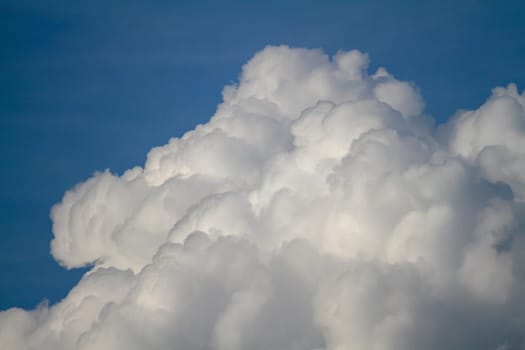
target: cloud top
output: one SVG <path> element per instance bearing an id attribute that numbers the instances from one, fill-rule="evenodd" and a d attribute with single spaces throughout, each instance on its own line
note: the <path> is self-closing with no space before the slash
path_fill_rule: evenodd
<path id="1" fill-rule="evenodd" d="M 480 109 L 460 112 L 436 130 L 432 118 L 424 113 L 424 101 L 414 83 L 399 81 L 383 68 L 368 74 L 368 56 L 356 50 L 329 57 L 321 51 L 267 46 L 244 66 L 237 85 L 224 87 L 223 100 L 209 122 L 149 152 L 145 165 L 128 170 L 121 176 L 105 171 L 72 188 L 52 210 L 53 231 L 52 254 L 65 267 L 93 266 L 62 302 L 52 306 L 43 305 L 34 310 L 11 309 L 0 313 L 0 347 L 8 349 L 212 349 L 216 350 L 261 349 L 523 349 L 525 345 L 525 214 L 525 95 L 513 85 L 496 89 Z"/>

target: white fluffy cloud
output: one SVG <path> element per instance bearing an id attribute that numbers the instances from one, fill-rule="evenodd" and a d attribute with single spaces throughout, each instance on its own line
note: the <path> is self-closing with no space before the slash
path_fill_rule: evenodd
<path id="1" fill-rule="evenodd" d="M 436 131 L 431 118 L 423 113 L 424 101 L 412 83 L 399 81 L 383 68 L 372 74 L 367 73 L 368 56 L 358 51 L 340 52 L 332 58 L 317 50 L 293 49 L 283 46 L 264 48 L 244 66 L 238 84 L 224 88 L 224 99 L 209 122 L 150 151 L 145 165 L 118 176 L 105 171 L 70 190 L 52 210 L 53 229 L 52 254 L 65 267 L 93 266 L 62 302 L 51 306 L 44 304 L 34 310 L 11 309 L 0 313 L 0 348 L 21 350 L 104 349 L 256 350 L 277 349 L 341 350 L 352 349 L 525 349 L 525 94 L 519 94 L 515 85 L 497 89 L 478 110 L 460 112 Z"/>

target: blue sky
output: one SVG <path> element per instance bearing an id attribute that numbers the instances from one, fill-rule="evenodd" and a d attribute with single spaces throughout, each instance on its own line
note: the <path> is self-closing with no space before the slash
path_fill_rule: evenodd
<path id="1" fill-rule="evenodd" d="M 116 173 L 143 163 L 148 150 L 208 119 L 220 101 L 222 86 L 236 80 L 242 65 L 257 51 L 270 43 L 323 49 L 329 53 L 356 48 L 371 54 L 372 67 L 385 66 L 400 79 L 414 81 L 420 88 L 427 103 L 427 111 L 442 122 L 458 108 L 474 108 L 484 101 L 493 87 L 515 82 L 521 91 L 525 86 L 525 4 L 521 1 L 270 1 L 186 2 L 93 1 L 85 2 L 57 1 L 1 1 L 0 5 L 0 38 L 2 45 L 0 60 L 0 161 L 2 165 L 0 175 L 0 310 L 13 306 L 32 307 L 46 297 L 52 302 L 59 301 L 81 276 L 82 270 L 67 271 L 59 266 L 49 254 L 49 242 L 52 236 L 48 210 L 62 197 L 64 192 L 96 171 L 109 168 Z"/>

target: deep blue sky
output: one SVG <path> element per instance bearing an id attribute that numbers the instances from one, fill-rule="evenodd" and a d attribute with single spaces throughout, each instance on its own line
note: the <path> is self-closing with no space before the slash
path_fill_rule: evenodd
<path id="1" fill-rule="evenodd" d="M 233 1 L 226 2 L 128 1 L 60 1 L 0 0 L 0 296 L 0 310 L 12 306 L 33 307 L 45 297 L 56 303 L 76 282 L 83 271 L 65 271 L 49 255 L 49 242 L 52 237 L 48 210 L 74 184 L 105 168 L 118 172 L 143 163 L 148 150 L 208 119 L 213 114 L 223 86 L 236 79 L 243 63 L 267 44 L 282 44 L 323 49 L 332 55 L 339 49 L 358 49 L 370 53 L 372 68 L 382 65 L 401 79 L 414 81 L 420 88 L 427 102 L 427 110 L 442 122 L 458 108 L 474 108 L 484 101 L 493 87 L 516 81 L 520 90 L 525 88 L 525 1 L 456 0 L 422 1 Z"/>

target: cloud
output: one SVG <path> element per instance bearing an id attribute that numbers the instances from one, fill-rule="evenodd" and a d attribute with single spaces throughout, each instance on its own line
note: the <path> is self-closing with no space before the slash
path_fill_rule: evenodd
<path id="1" fill-rule="evenodd" d="M 225 87 L 222 102 L 209 122 L 149 152 L 145 165 L 128 170 L 121 176 L 105 171 L 72 188 L 52 210 L 53 231 L 52 254 L 66 269 L 88 265 L 93 267 L 60 303 L 50 306 L 43 304 L 34 310 L 11 309 L 0 313 L 0 349 L 40 349 L 210 349 L 225 350 L 248 349 L 523 349 L 525 345 L 525 202 L 525 97 L 514 85 L 495 89 L 491 97 L 476 111 L 461 111 L 436 130 L 432 118 L 424 113 L 424 101 L 413 83 L 400 81 L 382 68 L 368 75 L 368 56 L 358 51 L 340 52 L 331 58 L 320 51 L 281 46 L 264 48 L 243 67 L 238 84 Z"/>

